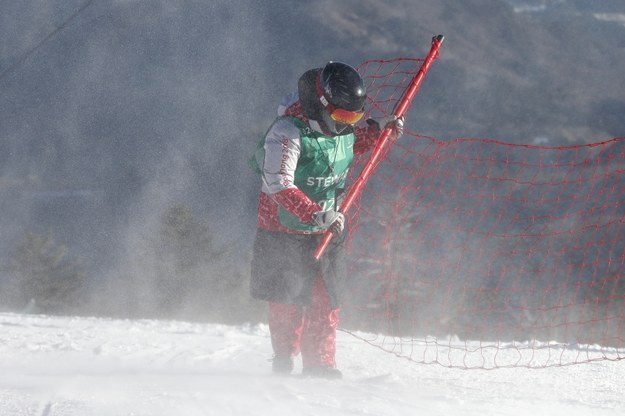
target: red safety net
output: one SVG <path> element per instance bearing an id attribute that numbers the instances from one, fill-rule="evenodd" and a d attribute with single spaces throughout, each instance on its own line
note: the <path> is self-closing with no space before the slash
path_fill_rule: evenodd
<path id="1" fill-rule="evenodd" d="M 415 362 L 465 368 L 546 367 L 602 360 L 624 360 L 625 356 L 625 138 L 579 146 L 551 147 L 513 144 L 481 139 L 458 139 L 444 142 L 407 131 L 391 148 L 350 213 L 351 230 L 348 285 L 344 313 L 349 332 L 378 347 Z M 369 84 L 370 118 L 389 114 L 422 61 L 416 58 L 365 62 L 359 69 Z M 417 95 L 412 111 L 418 111 L 419 99 Z"/>

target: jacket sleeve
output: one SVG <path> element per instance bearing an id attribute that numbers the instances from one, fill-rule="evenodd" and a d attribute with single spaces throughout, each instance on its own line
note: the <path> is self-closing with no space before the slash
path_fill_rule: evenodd
<path id="1" fill-rule="evenodd" d="M 355 155 L 360 155 L 365 153 L 369 151 L 374 147 L 381 132 L 381 131 L 378 125 L 374 123 L 375 124 L 369 124 L 365 127 L 356 127 L 354 130 L 355 138 L 355 142 L 353 150 Z"/>
<path id="2" fill-rule="evenodd" d="M 313 201 L 294 184 L 295 173 L 301 149 L 300 130 L 287 119 L 280 119 L 274 124 L 265 137 L 264 149 L 265 153 L 262 171 L 263 179 L 263 192 L 267 194 L 278 204 L 303 223 L 309 223 L 312 219 L 312 213 L 322 210 L 320 205 Z"/>

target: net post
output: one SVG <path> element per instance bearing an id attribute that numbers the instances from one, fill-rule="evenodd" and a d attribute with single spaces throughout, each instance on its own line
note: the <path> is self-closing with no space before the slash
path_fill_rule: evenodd
<path id="1" fill-rule="evenodd" d="M 372 152 L 371 156 L 353 185 L 348 191 L 341 207 L 341 212 L 347 213 L 356 199 L 361 193 L 379 160 L 381 159 L 384 149 L 391 136 L 392 130 L 391 126 L 383 129 Z M 439 49 L 444 39 L 444 35 L 437 35 L 432 38 L 432 44 L 429 52 L 416 75 L 415 75 L 395 109 L 393 113 L 398 118 L 404 116 L 417 92 L 431 64 L 439 56 Z M 327 231 L 323 236 L 314 253 L 314 259 L 318 261 L 329 244 L 333 236 L 332 231 Z"/>

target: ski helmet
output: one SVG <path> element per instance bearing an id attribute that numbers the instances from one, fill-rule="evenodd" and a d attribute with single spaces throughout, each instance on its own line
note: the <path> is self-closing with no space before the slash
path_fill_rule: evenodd
<path id="1" fill-rule="evenodd" d="M 319 77 L 318 90 L 319 99 L 324 108 L 323 120 L 329 129 L 335 133 L 339 133 L 349 125 L 353 125 L 361 119 L 364 112 L 364 105 L 366 98 L 366 89 L 364 81 L 358 72 L 352 67 L 345 63 L 330 61 L 326 65 L 322 70 Z"/>
<path id="2" fill-rule="evenodd" d="M 366 98 L 366 89 L 364 81 L 358 72 L 354 68 L 347 64 L 340 62 L 329 61 L 320 73 L 320 82 L 323 96 L 335 107 L 350 111 L 362 111 Z"/>

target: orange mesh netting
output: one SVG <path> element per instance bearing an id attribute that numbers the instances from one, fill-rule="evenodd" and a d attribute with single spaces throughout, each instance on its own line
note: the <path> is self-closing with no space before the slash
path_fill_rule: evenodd
<path id="1" fill-rule="evenodd" d="M 417 362 L 465 368 L 540 367 L 625 358 L 625 138 L 580 146 L 552 147 L 509 144 L 491 140 L 461 139 L 445 142 L 407 132 L 391 148 L 350 213 L 351 229 L 348 291 L 344 313 L 349 332 L 382 349 Z M 370 118 L 390 113 L 422 62 L 416 58 L 365 62 L 359 69 L 368 83 Z"/>

